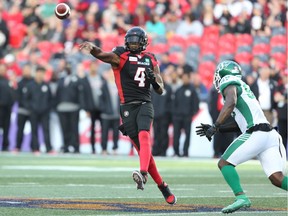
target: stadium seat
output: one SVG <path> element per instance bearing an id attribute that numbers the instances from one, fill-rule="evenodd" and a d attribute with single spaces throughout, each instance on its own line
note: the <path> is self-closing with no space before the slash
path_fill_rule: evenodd
<path id="1" fill-rule="evenodd" d="M 261 62 L 268 62 L 270 57 L 269 54 L 257 54 L 253 56 L 258 57 Z"/>
<path id="2" fill-rule="evenodd" d="M 258 44 L 254 45 L 252 51 L 253 55 L 265 54 L 269 54 L 270 52 L 270 45 L 268 44 L 260 43 L 262 44 Z"/>
<path id="3" fill-rule="evenodd" d="M 155 54 L 162 54 L 166 52 L 168 52 L 169 48 L 168 50 L 168 45 L 166 44 L 158 43 L 160 44 L 151 45 L 147 46 L 147 51 L 151 52 Z"/>
<path id="4" fill-rule="evenodd" d="M 253 37 L 249 34 L 238 34 L 236 37 L 236 45 L 237 47 L 242 46 L 249 46 L 251 45 L 253 41 Z"/>
<path id="5" fill-rule="evenodd" d="M 202 38 L 198 36 L 193 35 L 189 35 L 186 39 L 186 46 L 189 47 L 191 45 L 196 45 L 194 44 L 199 45 L 201 42 Z"/>
<path id="6" fill-rule="evenodd" d="M 271 36 L 270 44 L 272 47 L 275 46 L 286 46 L 287 40 L 286 36 L 282 35 L 277 35 L 272 37 Z"/>
<path id="7" fill-rule="evenodd" d="M 235 59 L 238 63 L 242 64 L 240 63 L 250 63 L 253 57 L 253 55 L 249 52 L 243 52 L 242 53 L 238 53 L 235 55 Z"/>
<path id="8" fill-rule="evenodd" d="M 255 37 L 254 35 L 253 42 L 254 45 L 259 44 L 264 44 L 262 43 L 266 44 L 269 44 L 270 42 L 270 38 L 267 36 L 260 36 L 256 35 Z"/>
<path id="9" fill-rule="evenodd" d="M 204 34 L 202 35 L 211 35 L 215 37 L 216 36 L 218 37 L 220 33 L 220 31 L 219 26 L 215 25 L 210 25 L 212 26 L 208 26 L 204 28 Z"/>
<path id="10" fill-rule="evenodd" d="M 274 53 L 270 55 L 270 56 L 276 60 L 278 62 L 285 64 L 287 60 L 287 58 L 286 53 L 277 52 L 279 53 Z"/>
<path id="11" fill-rule="evenodd" d="M 186 46 L 186 42 L 185 38 L 182 38 L 184 37 L 174 35 L 173 37 L 172 35 L 172 37 L 168 39 L 168 44 L 169 48 L 173 46 L 178 46 L 182 48 L 182 50 L 185 50 Z"/>
<path id="12" fill-rule="evenodd" d="M 242 71 L 243 76 L 247 76 L 245 75 L 250 74 L 252 73 L 252 68 L 251 64 L 245 63 L 241 63 L 243 64 L 240 64 Z"/>
<path id="13" fill-rule="evenodd" d="M 225 33 L 227 34 L 222 35 L 219 40 L 219 44 L 220 42 L 224 42 L 228 44 L 235 44 L 236 40 L 236 36 L 235 35 L 230 33 Z"/>
<path id="14" fill-rule="evenodd" d="M 174 64 L 177 64 L 178 62 L 178 52 L 173 52 L 175 53 L 170 53 L 169 56 L 169 61 Z"/>
<path id="15" fill-rule="evenodd" d="M 166 44 L 167 42 L 167 38 L 164 36 L 157 36 L 152 39 L 152 44 L 155 45 L 160 43 L 164 44 L 162 43 Z"/>
<path id="16" fill-rule="evenodd" d="M 238 46 L 237 51 L 237 53 L 246 52 L 251 52 L 252 51 L 252 47 L 249 45 L 240 45 L 242 46 Z"/>
<path id="17" fill-rule="evenodd" d="M 234 54 L 230 53 L 231 54 L 228 53 L 226 54 L 222 54 L 218 56 L 218 62 L 220 62 L 226 60 L 233 60 L 234 58 Z"/>
<path id="18" fill-rule="evenodd" d="M 286 53 L 287 49 L 287 47 L 285 46 L 273 46 L 275 47 L 271 47 L 270 53 L 278 53 L 276 52 Z"/>
<path id="19" fill-rule="evenodd" d="M 212 53 L 207 53 L 209 54 L 205 54 L 201 56 L 200 60 L 201 62 L 212 61 L 214 62 L 216 60 L 216 56 Z"/>
<path id="20" fill-rule="evenodd" d="M 201 62 L 199 65 L 198 70 L 199 74 L 201 77 L 204 85 L 209 89 L 210 89 L 213 83 L 214 72 L 216 68 L 216 66 L 214 62 L 208 61 L 206 62 Z"/>
<path id="21" fill-rule="evenodd" d="M 178 45 L 173 45 L 169 47 L 169 51 L 170 53 L 177 52 L 183 52 L 184 50 L 182 46 Z"/>
<path id="22" fill-rule="evenodd" d="M 275 27 L 273 28 L 272 29 L 272 36 L 279 35 L 284 35 L 285 36 L 286 35 L 286 31 L 285 27 Z"/>

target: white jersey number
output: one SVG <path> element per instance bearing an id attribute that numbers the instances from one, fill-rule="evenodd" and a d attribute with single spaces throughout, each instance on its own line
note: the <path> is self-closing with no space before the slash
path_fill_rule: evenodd
<path id="1" fill-rule="evenodd" d="M 134 80 L 139 82 L 138 85 L 140 87 L 145 87 L 145 79 L 146 81 L 145 76 L 145 72 L 144 74 L 145 68 L 141 67 L 138 67 L 138 68 L 134 77 Z"/>

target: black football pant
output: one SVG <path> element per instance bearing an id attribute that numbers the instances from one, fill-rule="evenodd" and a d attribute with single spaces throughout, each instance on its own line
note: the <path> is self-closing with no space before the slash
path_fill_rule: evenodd
<path id="1" fill-rule="evenodd" d="M 43 130 L 44 140 L 46 147 L 46 152 L 48 152 L 52 150 L 50 139 L 49 117 L 49 112 L 47 113 L 40 114 L 32 113 L 30 114 L 30 118 L 32 133 L 32 140 L 31 147 L 32 151 L 39 151 L 39 146 L 40 148 L 39 142 L 38 129 L 41 124 Z"/>
<path id="2" fill-rule="evenodd" d="M 153 123 L 154 137 L 154 141 L 153 145 L 152 154 L 155 156 L 166 156 L 166 152 L 168 148 L 169 141 L 169 137 L 168 132 L 169 125 L 171 121 L 170 117 L 167 115 L 155 118 L 154 119 Z"/>
<path id="3" fill-rule="evenodd" d="M 18 114 L 17 117 L 17 139 L 16 148 L 20 150 L 21 150 L 21 149 L 23 138 L 25 124 L 29 119 L 30 121 L 30 119 L 29 115 Z"/>
<path id="4" fill-rule="evenodd" d="M 64 153 L 68 153 L 69 151 L 69 146 L 72 146 L 74 149 L 74 153 L 79 153 L 80 144 L 79 135 L 79 130 L 78 126 L 79 122 L 79 111 L 77 110 L 78 111 L 66 112 L 58 112 L 58 114 L 62 130 L 63 140 L 64 138 L 64 144 L 63 149 Z"/>
<path id="5" fill-rule="evenodd" d="M 226 150 L 227 148 L 232 142 L 236 136 L 236 133 L 230 132 L 232 133 L 216 133 L 214 136 L 213 148 L 214 150 L 214 158 L 218 158 L 222 156 L 222 155 Z"/>
<path id="6" fill-rule="evenodd" d="M 119 130 L 118 131 L 119 123 L 120 119 L 102 119 L 102 129 L 101 134 L 102 134 L 101 138 L 101 142 L 102 150 L 107 150 L 107 146 L 108 140 L 109 129 L 112 129 L 113 131 L 113 150 L 115 150 L 118 148 Z"/>
<path id="7" fill-rule="evenodd" d="M 281 135 L 285 149 L 286 149 L 286 153 L 287 151 L 287 119 L 279 119 L 278 122 L 279 134 Z"/>
<path id="8" fill-rule="evenodd" d="M 2 151 L 8 151 L 9 145 L 9 137 L 8 139 L 9 133 L 10 123 L 11 111 L 12 107 L 10 106 L 0 106 L 0 128 L 4 129 L 3 130 L 3 138 L 2 147 Z"/>
<path id="9" fill-rule="evenodd" d="M 97 110 L 91 110 L 93 111 L 88 111 L 90 112 L 91 126 L 90 137 L 90 141 L 93 155 L 95 152 L 95 130 L 96 120 L 99 120 L 100 122 L 100 128 L 102 131 L 102 124 L 101 115 L 101 111 Z"/>
<path id="10" fill-rule="evenodd" d="M 174 154 L 180 156 L 179 145 L 180 147 L 180 141 L 181 131 L 183 128 L 186 136 L 184 143 L 183 154 L 183 156 L 188 157 L 188 151 L 190 143 L 190 135 L 192 119 L 188 116 L 189 117 L 175 118 L 173 120 L 174 136 L 173 140 Z"/>

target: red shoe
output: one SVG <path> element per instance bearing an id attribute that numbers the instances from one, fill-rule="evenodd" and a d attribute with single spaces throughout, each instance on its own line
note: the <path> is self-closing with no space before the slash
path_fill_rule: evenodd
<path id="1" fill-rule="evenodd" d="M 172 205 L 176 204 L 177 200 L 176 196 L 172 193 L 171 192 L 168 186 L 164 181 L 162 184 L 158 186 L 159 189 L 162 193 L 167 203 Z"/>
<path id="2" fill-rule="evenodd" d="M 34 151 L 33 150 L 33 154 L 36 156 L 39 156 L 41 154 L 40 151 L 36 151 L 38 150 Z"/>
<path id="3" fill-rule="evenodd" d="M 49 155 L 57 155 L 58 154 L 55 150 L 51 150 L 46 153 Z"/>

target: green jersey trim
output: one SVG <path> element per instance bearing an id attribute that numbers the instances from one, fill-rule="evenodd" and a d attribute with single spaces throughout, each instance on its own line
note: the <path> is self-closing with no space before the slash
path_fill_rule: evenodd
<path id="1" fill-rule="evenodd" d="M 228 160 L 231 155 L 246 141 L 250 138 L 251 134 L 249 134 L 245 133 L 241 135 L 236 139 L 235 139 L 232 143 L 227 149 L 224 153 L 222 157 L 224 160 Z"/>

